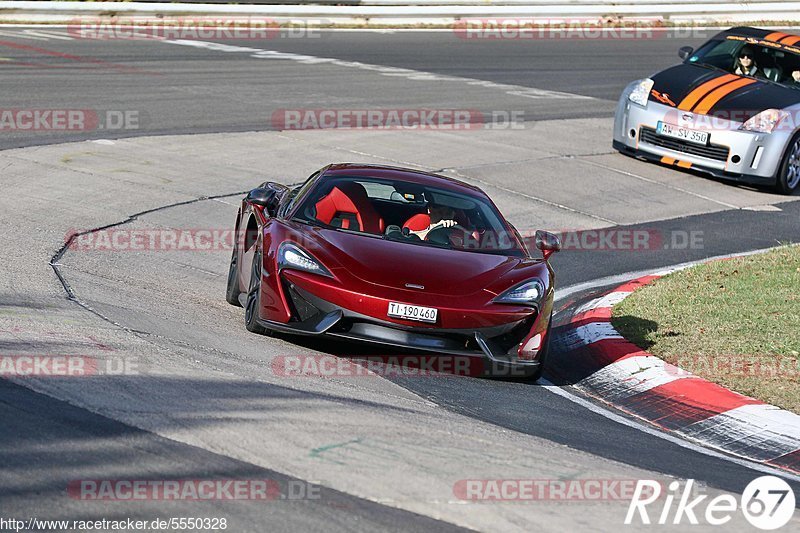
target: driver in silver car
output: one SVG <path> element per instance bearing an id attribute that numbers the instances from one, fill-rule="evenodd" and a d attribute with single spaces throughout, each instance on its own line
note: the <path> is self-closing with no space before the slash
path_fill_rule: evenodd
<path id="1" fill-rule="evenodd" d="M 741 76 L 747 76 L 764 78 L 765 74 L 760 70 L 756 62 L 754 51 L 751 47 L 743 47 L 739 52 L 734 73 Z"/>

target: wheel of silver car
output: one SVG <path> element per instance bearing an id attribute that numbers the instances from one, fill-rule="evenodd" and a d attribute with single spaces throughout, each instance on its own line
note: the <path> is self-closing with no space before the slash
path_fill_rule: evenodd
<path id="1" fill-rule="evenodd" d="M 787 185 L 792 189 L 796 188 L 800 182 L 800 139 L 795 141 L 795 142 L 790 154 L 789 160 L 787 181 Z"/>
<path id="2" fill-rule="evenodd" d="M 776 185 L 780 193 L 787 194 L 791 194 L 797 190 L 800 185 L 800 132 L 792 140 L 787 151 L 784 162 L 781 166 L 780 173 Z"/>

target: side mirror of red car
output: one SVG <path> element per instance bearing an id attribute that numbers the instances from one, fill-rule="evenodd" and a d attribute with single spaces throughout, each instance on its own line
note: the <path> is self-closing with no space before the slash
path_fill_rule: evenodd
<path id="1" fill-rule="evenodd" d="M 275 216 L 280 199 L 287 190 L 285 186 L 278 184 L 269 182 L 264 184 L 260 187 L 250 190 L 245 200 L 252 204 L 262 206 L 270 217 Z"/>
<path id="2" fill-rule="evenodd" d="M 541 230 L 537 230 L 535 234 L 535 243 L 537 248 L 542 251 L 544 259 L 547 261 L 552 254 L 561 250 L 561 242 L 558 236 L 549 232 Z"/>

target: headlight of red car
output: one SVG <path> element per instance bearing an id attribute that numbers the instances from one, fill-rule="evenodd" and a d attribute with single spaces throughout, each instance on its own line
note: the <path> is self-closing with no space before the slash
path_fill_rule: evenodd
<path id="1" fill-rule="evenodd" d="M 545 293 L 545 288 L 543 283 L 537 279 L 531 279 L 504 292 L 495 298 L 492 302 L 499 303 L 525 305 L 534 307 L 538 307 Z"/>
<path id="2" fill-rule="evenodd" d="M 329 277 L 333 277 L 330 271 L 320 262 L 310 254 L 295 244 L 287 241 L 282 243 L 279 247 L 277 261 L 279 271 L 286 268 L 308 272 Z"/>

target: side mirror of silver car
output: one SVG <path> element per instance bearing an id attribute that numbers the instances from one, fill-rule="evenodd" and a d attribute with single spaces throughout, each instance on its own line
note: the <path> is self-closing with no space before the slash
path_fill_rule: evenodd
<path id="1" fill-rule="evenodd" d="M 684 46 L 679 49 L 678 53 L 679 57 L 683 60 L 686 60 L 694 51 L 693 47 L 689 46 Z"/>

